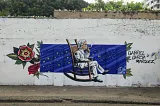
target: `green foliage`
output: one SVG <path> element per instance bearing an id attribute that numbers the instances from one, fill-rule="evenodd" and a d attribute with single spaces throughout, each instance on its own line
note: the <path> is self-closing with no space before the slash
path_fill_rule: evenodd
<path id="1" fill-rule="evenodd" d="M 125 42 L 126 48 L 127 51 L 131 50 L 132 47 L 130 47 L 134 44 L 133 43 L 129 43 Z"/>
<path id="2" fill-rule="evenodd" d="M 31 44 L 31 46 L 28 42 L 27 46 L 31 48 L 33 51 L 34 47 L 34 44 Z"/>
<path id="3" fill-rule="evenodd" d="M 131 68 L 129 68 L 126 70 L 126 74 L 123 74 L 124 79 L 126 79 L 128 77 L 133 76 L 131 72 Z M 124 44 L 126 45 L 126 51 L 128 51 L 133 47 L 130 47 L 134 44 L 132 43 L 127 43 L 126 40 Z M 127 56 L 126 59 L 127 62 L 129 62 L 130 58 L 130 56 Z"/>
<path id="4" fill-rule="evenodd" d="M 16 60 L 15 64 L 17 65 L 21 65 L 23 66 L 23 70 L 24 69 L 28 61 L 29 62 L 34 65 L 29 66 L 28 69 L 29 75 L 32 74 L 34 75 L 32 76 L 36 76 L 39 80 L 39 75 L 45 76 L 48 77 L 48 76 L 43 74 L 38 71 L 40 67 L 40 45 L 43 44 L 43 41 L 37 41 L 37 46 L 39 47 L 34 49 L 36 49 L 38 54 L 37 55 L 36 53 L 37 57 L 33 56 L 29 58 L 31 59 L 28 60 L 24 59 L 22 59 L 28 57 L 28 53 L 26 57 L 25 53 L 21 53 L 20 54 L 20 50 L 22 52 L 22 50 L 25 50 L 21 48 L 21 46 L 19 47 L 20 48 L 14 47 L 13 48 L 14 53 L 11 53 L 7 55 L 8 57 L 14 60 Z M 34 47 L 35 44 L 30 44 L 28 43 L 26 48 L 26 45 L 23 46 L 24 49 L 24 46 L 26 50 L 27 48 L 28 50 L 27 52 L 33 53 Z M 29 46 L 32 50 L 29 49 Z M 21 58 L 22 55 L 23 58 Z"/>
<path id="5" fill-rule="evenodd" d="M 32 75 L 35 76 L 39 79 L 40 72 L 38 71 L 34 74 Z"/>
<path id="6" fill-rule="evenodd" d="M 14 63 L 18 65 L 22 64 L 22 61 L 21 60 L 18 60 Z"/>
<path id="7" fill-rule="evenodd" d="M 37 41 L 37 46 L 36 50 L 38 54 L 36 54 L 37 56 L 37 58 L 33 59 L 36 61 L 34 62 L 39 61 L 40 61 L 40 45 L 43 44 L 43 41 Z"/>
<path id="8" fill-rule="evenodd" d="M 25 67 L 27 62 L 19 60 L 18 60 L 14 63 L 17 65 L 18 65 L 22 64 L 23 66 L 23 70 L 24 68 Z"/>
<path id="9" fill-rule="evenodd" d="M 39 48 L 38 50 L 36 47 L 36 51 L 38 52 L 39 55 L 40 53 Z"/>
<path id="10" fill-rule="evenodd" d="M 97 10 L 101 10 L 100 9 L 104 10 L 105 8 L 105 2 L 102 0 L 94 0 L 96 1 L 95 6 Z"/>
<path id="11" fill-rule="evenodd" d="M 126 79 L 126 74 L 123 74 L 124 79 Z"/>
<path id="12" fill-rule="evenodd" d="M 123 1 L 113 2 L 115 1 L 110 1 L 106 3 L 105 4 L 103 0 L 95 0 L 95 3 L 94 4 L 90 4 L 89 6 L 83 9 L 84 10 L 93 10 L 100 11 L 98 10 L 111 11 L 141 11 L 146 9 L 144 8 L 143 7 L 143 3 L 137 2 L 135 3 L 133 2 L 125 4 L 124 3 Z"/>
<path id="13" fill-rule="evenodd" d="M 13 47 L 13 50 L 15 54 L 18 54 L 19 48 Z"/>
<path id="14" fill-rule="evenodd" d="M 130 56 L 127 56 L 126 59 L 126 60 L 129 64 Z"/>
<path id="15" fill-rule="evenodd" d="M 126 77 L 128 77 L 133 76 L 131 72 L 132 72 L 131 69 L 132 68 L 128 68 L 126 71 L 126 74 L 123 74 L 124 79 L 126 79 Z"/>
<path id="16" fill-rule="evenodd" d="M 130 68 L 126 70 L 126 76 L 128 77 L 133 76 L 131 72 L 132 72 L 131 69 L 132 68 Z"/>
<path id="17" fill-rule="evenodd" d="M 43 44 L 43 41 L 37 41 L 37 48 L 40 48 L 40 45 Z"/>
<path id="18" fill-rule="evenodd" d="M 81 10 L 83 8 L 88 6 L 88 3 L 83 0 L 0 0 L 0 16 L 9 16 L 7 15 L 16 16 L 44 16 L 48 17 L 53 16 L 53 13 L 54 9 L 60 9 L 77 10 Z"/>
<path id="19" fill-rule="evenodd" d="M 7 55 L 8 57 L 14 60 L 18 60 L 19 59 L 17 54 L 13 53 L 11 53 Z"/>

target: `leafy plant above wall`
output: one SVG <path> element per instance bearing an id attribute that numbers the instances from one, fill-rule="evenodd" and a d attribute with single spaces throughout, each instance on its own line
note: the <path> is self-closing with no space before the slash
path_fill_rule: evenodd
<path id="1" fill-rule="evenodd" d="M 128 68 L 127 70 L 126 68 L 126 74 L 123 74 L 123 76 L 126 80 L 126 76 L 127 77 L 133 76 L 131 72 L 132 72 L 131 69 L 132 68 Z M 132 47 L 130 47 L 134 44 L 132 43 L 127 43 L 125 40 L 126 50 L 127 51 L 128 51 L 132 49 Z M 127 63 L 129 63 L 129 60 L 130 56 L 127 56 L 126 59 Z"/>
<path id="2" fill-rule="evenodd" d="M 35 48 L 37 52 L 36 57 L 35 55 L 34 48 L 35 44 L 29 44 L 29 43 L 26 45 L 19 46 L 19 48 L 15 47 L 13 47 L 13 52 L 15 53 L 11 53 L 7 55 L 7 56 L 13 60 L 16 60 L 15 64 L 17 65 L 21 65 L 23 66 L 23 70 L 24 69 L 27 63 L 33 64 L 28 67 L 28 71 L 29 75 L 32 74 L 38 78 L 39 78 L 39 75 L 42 75 L 47 77 L 48 76 L 44 75 L 38 71 L 40 67 L 40 44 L 44 44 L 43 43 L 42 41 L 37 41 L 37 47 Z"/>

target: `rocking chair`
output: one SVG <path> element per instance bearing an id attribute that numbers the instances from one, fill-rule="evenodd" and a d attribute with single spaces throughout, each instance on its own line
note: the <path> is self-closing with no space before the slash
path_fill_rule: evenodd
<path id="1" fill-rule="evenodd" d="M 64 73 L 65 75 L 73 80 L 78 81 L 92 81 L 91 74 L 90 65 L 89 67 L 89 61 L 77 61 L 75 58 L 74 54 L 77 50 L 78 52 L 78 46 L 77 39 L 75 39 L 75 43 L 77 43 L 75 45 L 71 45 L 68 39 L 66 39 L 67 42 L 70 49 L 72 61 L 72 69 L 73 69 L 71 73 L 73 74 L 73 77 L 66 73 Z M 88 65 L 87 67 L 83 68 L 78 67 L 77 64 L 78 63 L 87 63 Z M 76 76 L 89 76 L 89 78 L 87 79 L 81 78 L 81 79 Z M 84 73 L 84 70 L 88 72 Z"/>

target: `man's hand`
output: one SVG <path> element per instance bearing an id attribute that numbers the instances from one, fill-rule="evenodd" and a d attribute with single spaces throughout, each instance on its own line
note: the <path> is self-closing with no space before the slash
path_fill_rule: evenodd
<path id="1" fill-rule="evenodd" d="M 90 49 L 87 47 L 86 51 L 89 53 L 90 53 Z"/>

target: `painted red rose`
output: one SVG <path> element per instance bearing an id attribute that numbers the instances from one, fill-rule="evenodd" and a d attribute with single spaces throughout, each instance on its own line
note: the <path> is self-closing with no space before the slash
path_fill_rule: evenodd
<path id="1" fill-rule="evenodd" d="M 31 61 L 35 54 L 31 48 L 27 46 L 20 46 L 18 53 L 18 58 L 23 61 Z"/>
<path id="2" fill-rule="evenodd" d="M 40 68 L 40 63 L 36 64 L 35 64 L 28 67 L 29 76 L 30 74 L 34 74 L 37 73 L 39 68 Z"/>

